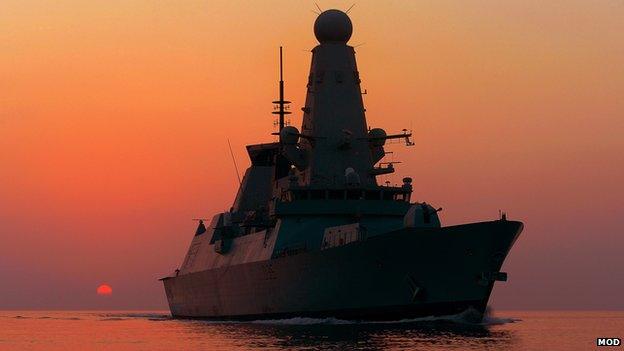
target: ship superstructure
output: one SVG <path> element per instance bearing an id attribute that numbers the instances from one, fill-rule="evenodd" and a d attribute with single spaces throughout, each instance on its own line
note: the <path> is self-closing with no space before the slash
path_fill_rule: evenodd
<path id="1" fill-rule="evenodd" d="M 406 176 L 400 186 L 379 185 L 378 176 L 395 172 L 392 163 L 383 163 L 386 141 L 397 138 L 411 144 L 411 133 L 387 134 L 382 128 L 372 128 L 367 125 L 354 49 L 347 44 L 352 32 L 352 22 L 343 11 L 329 10 L 320 14 L 314 23 L 314 32 L 320 44 L 313 49 L 301 129 L 285 125 L 284 116 L 289 112 L 280 71 L 280 98 L 276 101 L 279 131 L 279 142 L 246 146 L 252 165 L 246 170 L 233 205 L 229 211 L 215 215 L 207 226 L 201 221 L 181 266 L 174 275 L 163 279 L 172 316 L 223 319 L 250 319 L 301 316 L 359 319 L 397 319 L 428 315 L 453 314 L 471 308 L 483 314 L 495 280 L 506 280 L 506 274 L 500 271 L 502 263 L 522 229 L 522 223 L 505 219 L 446 227 L 441 226 L 437 209 L 426 203 L 412 201 L 412 179 Z"/>

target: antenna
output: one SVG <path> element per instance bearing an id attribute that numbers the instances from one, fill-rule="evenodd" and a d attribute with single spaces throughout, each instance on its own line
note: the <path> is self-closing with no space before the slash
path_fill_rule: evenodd
<path id="1" fill-rule="evenodd" d="M 289 104 L 292 102 L 284 100 L 284 90 L 283 71 L 282 46 L 280 46 L 279 51 L 279 71 L 280 75 L 279 86 L 279 100 L 271 102 L 274 104 L 274 111 L 271 113 L 279 115 L 279 122 L 278 120 L 279 128 L 278 133 L 284 128 L 285 124 L 284 118 L 286 114 L 291 114 Z"/>
<path id="2" fill-rule="evenodd" d="M 347 15 L 351 9 L 357 4 L 353 3 L 345 12 Z"/>
<path id="3" fill-rule="evenodd" d="M 314 3 L 315 5 L 322 14 L 323 11 L 317 3 L 316 2 Z"/>
<path id="4" fill-rule="evenodd" d="M 234 165 L 237 177 L 239 182 L 239 186 L 242 185 L 242 184 L 237 166 L 237 165 L 232 149 L 229 139 L 228 137 L 227 141 L 231 155 L 232 160 Z"/>

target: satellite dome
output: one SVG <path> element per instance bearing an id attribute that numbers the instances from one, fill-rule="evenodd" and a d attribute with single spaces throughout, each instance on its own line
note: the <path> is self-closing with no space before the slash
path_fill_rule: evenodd
<path id="1" fill-rule="evenodd" d="M 334 9 L 323 11 L 316 19 L 314 25 L 314 32 L 317 39 L 320 43 L 331 42 L 341 42 L 346 43 L 351 37 L 353 29 L 351 20 L 345 12 Z"/>
<path id="2" fill-rule="evenodd" d="M 298 143 L 299 137 L 299 132 L 297 128 L 293 126 L 286 126 L 281 129 L 280 134 L 280 140 L 283 144 L 288 145 L 294 145 Z"/>
<path id="3" fill-rule="evenodd" d="M 386 138 L 387 136 L 386 131 L 380 128 L 374 128 L 370 130 L 369 129 L 368 135 L 373 146 L 379 147 L 380 146 L 384 146 L 385 144 Z"/>

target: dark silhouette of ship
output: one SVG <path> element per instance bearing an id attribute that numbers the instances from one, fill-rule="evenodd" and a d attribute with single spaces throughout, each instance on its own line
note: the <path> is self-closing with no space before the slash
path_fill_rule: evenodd
<path id="1" fill-rule="evenodd" d="M 279 142 L 246 146 L 252 165 L 246 170 L 231 211 L 216 214 L 207 226 L 201 221 L 181 267 L 173 275 L 162 279 L 172 315 L 178 317 L 245 320 L 299 317 L 330 317 L 359 320 L 395 320 L 423 316 L 456 314 L 469 309 L 483 315 L 495 281 L 506 280 L 507 275 L 499 270 L 524 225 L 520 222 L 507 220 L 504 215 L 498 220 L 442 227 L 438 215 L 439 210 L 424 202 L 412 202 L 412 178 L 404 178 L 401 186 L 379 185 L 376 177 L 394 172 L 393 164 L 381 162 L 385 155 L 384 146 L 389 139 L 397 139 L 411 145 L 409 131 L 389 136 L 383 129 L 367 127 L 354 48 L 346 44 L 352 33 L 352 24 L 347 14 L 336 9 L 321 12 L 315 22 L 314 31 L 320 44 L 313 49 L 301 130 L 285 124 L 284 118 L 289 112 L 280 71 L 280 99 L 274 102 L 279 120 Z"/>

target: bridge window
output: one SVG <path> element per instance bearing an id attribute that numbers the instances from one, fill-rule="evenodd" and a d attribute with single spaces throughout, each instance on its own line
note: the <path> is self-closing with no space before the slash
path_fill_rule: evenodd
<path id="1" fill-rule="evenodd" d="M 369 190 L 365 192 L 365 199 L 368 200 L 379 200 L 381 197 L 380 191 L 373 190 Z"/>
<path id="2" fill-rule="evenodd" d="M 361 199 L 362 197 L 362 191 L 360 190 L 348 190 L 347 193 L 347 199 L 354 200 Z"/>
<path id="3" fill-rule="evenodd" d="M 325 199 L 325 190 L 320 190 L 316 189 L 311 191 L 311 199 L 315 200 L 324 199 Z"/>
<path id="4" fill-rule="evenodd" d="M 336 200 L 344 199 L 345 195 L 344 197 L 345 192 L 342 190 L 330 190 L 329 193 L 329 199 Z"/>

